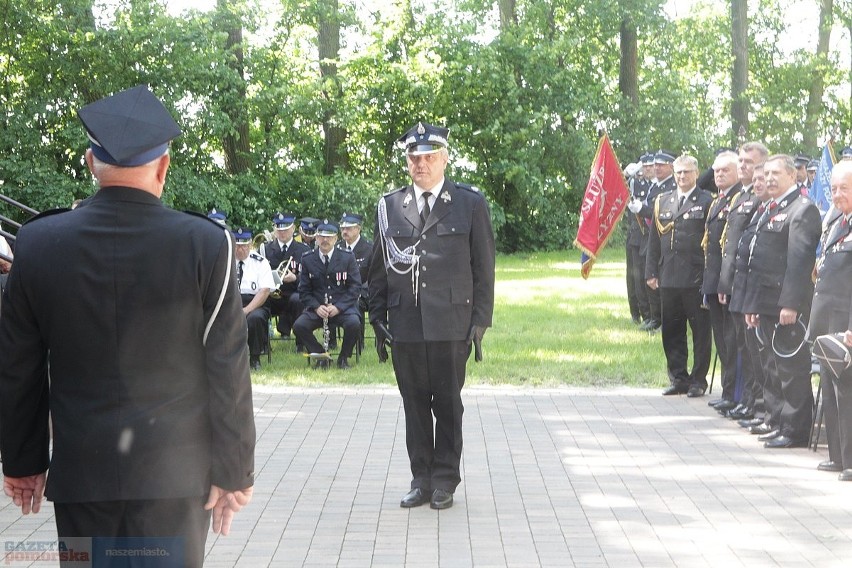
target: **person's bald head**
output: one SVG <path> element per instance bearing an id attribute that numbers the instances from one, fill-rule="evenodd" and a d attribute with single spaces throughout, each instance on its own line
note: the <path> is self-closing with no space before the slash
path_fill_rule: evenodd
<path id="1" fill-rule="evenodd" d="M 839 161 L 833 168 L 831 176 L 831 193 L 833 205 L 845 215 L 852 213 L 852 161 Z"/>

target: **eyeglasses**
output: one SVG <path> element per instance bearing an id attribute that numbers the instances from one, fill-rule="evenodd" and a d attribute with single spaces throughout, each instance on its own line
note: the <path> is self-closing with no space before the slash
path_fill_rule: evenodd
<path id="1" fill-rule="evenodd" d="M 689 170 L 678 170 L 674 171 L 674 174 L 677 175 L 684 175 L 690 173 L 697 172 L 697 170 L 691 169 Z"/>

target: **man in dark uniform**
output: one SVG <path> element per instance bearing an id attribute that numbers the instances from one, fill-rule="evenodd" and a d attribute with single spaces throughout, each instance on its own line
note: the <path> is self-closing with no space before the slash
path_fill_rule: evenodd
<path id="1" fill-rule="evenodd" d="M 644 276 L 644 270 L 645 258 L 640 251 L 647 248 L 645 244 L 649 230 L 644 218 L 635 213 L 631 212 L 626 215 L 627 225 L 626 252 L 626 264 L 628 299 L 632 318 L 635 324 L 646 324 L 650 318 L 650 309 L 648 297 L 648 290 Z M 644 177 L 644 170 L 641 164 L 639 170 L 630 178 L 629 183 L 631 198 L 640 202 L 644 201 L 652 182 Z M 647 162 L 652 163 L 654 157 L 650 154 L 643 154 L 640 158 L 640 164 Z"/>
<path id="2" fill-rule="evenodd" d="M 272 293 L 268 301 L 268 305 L 271 315 L 277 316 L 277 331 L 284 337 L 289 336 L 293 324 L 303 310 L 297 290 L 302 255 L 310 250 L 308 246 L 294 239 L 295 223 L 295 214 L 277 212 L 272 217 L 275 239 L 271 242 L 264 242 L 259 249 L 260 255 L 267 259 L 271 268 L 279 274 L 281 282 L 277 290 Z"/>
<path id="3" fill-rule="evenodd" d="M 266 303 L 269 296 L 275 288 L 275 284 L 269 262 L 256 252 L 251 251 L 252 235 L 251 231 L 239 227 L 234 233 L 236 245 L 235 249 L 236 271 L 242 303 L 248 329 L 248 342 L 250 357 L 250 367 L 254 370 L 260 370 L 260 355 L 265 353 L 268 346 L 269 320 L 270 314 Z"/>
<path id="4" fill-rule="evenodd" d="M 673 173 L 674 152 L 660 149 L 655 153 L 653 166 L 655 178 L 650 187 L 644 201 L 634 200 L 628 205 L 630 211 L 646 219 L 646 224 L 649 228 L 648 235 L 644 243 L 644 248 L 640 248 L 640 253 L 645 257 L 647 266 L 647 249 L 650 238 L 654 231 L 654 205 L 658 196 L 677 189 Z M 661 327 L 661 301 L 659 289 L 648 288 L 648 293 L 650 317 L 648 322 L 641 325 L 640 329 L 653 332 Z"/>
<path id="5" fill-rule="evenodd" d="M 348 362 L 360 333 L 360 321 L 357 304 L 361 288 L 361 277 L 353 253 L 335 248 L 338 227 L 327 220 L 319 223 L 316 233 L 317 248 L 304 254 L 298 289 L 304 311 L 293 325 L 294 332 L 309 354 L 319 354 L 327 351 L 314 336 L 313 331 L 325 325 L 342 327 L 344 331 L 343 343 L 337 361 L 338 368 L 345 369 L 351 368 Z M 325 361 L 320 361 L 323 368 Z"/>
<path id="6" fill-rule="evenodd" d="M 301 218 L 299 230 L 299 238 L 302 243 L 312 250 L 315 248 L 317 227 L 321 220 L 311 217 Z"/>
<path id="7" fill-rule="evenodd" d="M 737 353 L 735 329 L 727 305 L 719 299 L 719 283 L 722 264 L 722 239 L 727 223 L 731 205 L 738 195 L 742 187 L 737 175 L 738 155 L 730 151 L 723 151 L 717 155 L 712 165 L 714 176 L 714 184 L 718 192 L 709 209 L 705 225 L 705 233 L 703 243 L 705 254 L 705 265 L 701 290 L 705 297 L 705 302 L 709 312 L 714 341 L 721 366 L 722 399 L 734 401 L 737 375 Z M 717 409 L 724 411 L 732 409 L 735 405 L 732 403 Z"/>
<path id="8" fill-rule="evenodd" d="M 832 204 L 840 214 L 826 229 L 820 258 L 817 264 L 817 274 L 808 337 L 811 342 L 822 334 L 845 332 L 846 345 L 852 345 L 852 295 L 850 289 L 852 278 L 852 224 L 852 162 L 842 161 L 834 166 L 831 177 Z M 818 470 L 840 472 L 840 480 L 852 482 L 852 367 L 835 379 L 826 369 L 821 369 L 821 379 L 824 414 L 829 453 L 829 460 L 818 465 Z"/>
<path id="9" fill-rule="evenodd" d="M 25 514 L 39 510 L 49 466 L 46 494 L 53 501 L 59 541 L 75 536 L 94 538 L 94 551 L 99 537 L 137 538 L 116 545 L 167 547 L 172 565 L 201 566 L 212 509 L 214 531 L 227 534 L 234 513 L 252 497 L 255 436 L 245 328 L 234 272 L 232 239 L 225 229 L 202 216 L 180 213 L 167 208 L 160 201 L 169 164 L 168 141 L 181 133 L 175 121 L 146 87 L 141 85 L 86 106 L 78 112 L 92 143 L 85 160 L 101 188 L 81 208 L 44 213 L 27 223 L 18 233 L 16 255 L 0 325 L 0 440 L 5 491 Z M 92 564 L 106 563 L 110 558 L 95 558 Z M 62 285 L 57 287 L 55 274 L 62 274 Z"/>
<path id="10" fill-rule="evenodd" d="M 794 158 L 794 162 L 796 170 L 796 183 L 797 187 L 803 194 L 807 195 L 808 183 L 807 167 L 811 160 L 811 158 L 804 154 L 797 154 Z"/>
<path id="11" fill-rule="evenodd" d="M 748 142 L 739 149 L 737 171 L 742 188 L 731 203 L 729 216 L 722 235 L 722 259 L 718 287 L 718 299 L 720 303 L 728 306 L 734 331 L 737 356 L 740 363 L 739 382 L 739 397 L 729 398 L 723 397 L 709 403 L 732 419 L 745 420 L 753 420 L 758 389 L 762 399 L 762 366 L 753 364 L 760 361 L 757 352 L 750 350 L 749 345 L 754 343 L 754 332 L 745 326 L 744 314 L 731 307 L 734 278 L 737 264 L 737 248 L 742 235 L 758 208 L 765 194 L 765 182 L 763 178 L 763 164 L 769 152 L 764 145 L 758 142 Z M 757 195 L 758 185 L 754 170 L 759 167 L 760 195 Z"/>
<path id="12" fill-rule="evenodd" d="M 813 291 L 811 276 L 821 229 L 819 209 L 806 197 L 802 195 L 796 182 L 796 168 L 791 157 L 777 154 L 768 158 L 763 167 L 770 199 L 757 221 L 757 229 L 750 245 L 750 254 L 743 306 L 747 324 L 753 327 L 759 326 L 759 332 L 768 346 L 763 350 L 766 379 L 784 397 L 776 429 L 758 438 L 769 448 L 805 447 L 812 422 L 813 397 L 810 380 L 811 363 L 809 349 L 801 348 L 794 354 L 777 355 L 773 343 L 773 334 L 789 334 L 795 328 L 781 329 L 786 326 L 798 326 L 800 321 L 807 323 Z"/>
<path id="13" fill-rule="evenodd" d="M 362 285 L 359 301 L 359 308 L 363 314 L 368 308 L 368 287 L 369 267 L 372 256 L 373 242 L 361 236 L 361 229 L 363 221 L 363 216 L 355 213 L 344 213 L 340 219 L 341 240 L 337 242 L 336 247 L 353 253 L 360 272 Z"/>
<path id="14" fill-rule="evenodd" d="M 413 507 L 429 502 L 433 509 L 452 507 L 454 490 L 460 482 L 460 462 L 462 450 L 462 390 L 472 341 L 480 358 L 479 344 L 486 328 L 491 326 L 494 300 L 495 245 L 487 201 L 476 188 L 447 179 L 444 174 L 448 162 L 447 129 L 419 122 L 397 141 L 404 150 L 412 184 L 389 193 L 379 200 L 373 256 L 370 268 L 370 319 L 375 327 L 380 361 L 387 356 L 382 342 L 391 340 L 393 365 L 405 412 L 407 446 L 412 475 L 411 490 L 401 501 L 401 507 Z"/>
<path id="15" fill-rule="evenodd" d="M 670 387 L 663 391 L 663 395 L 686 394 L 691 397 L 702 396 L 707 387 L 706 376 L 710 366 L 711 334 L 709 315 L 702 302 L 701 285 L 704 266 L 704 253 L 701 246 L 704 233 L 706 215 L 713 198 L 711 193 L 696 187 L 698 172 L 697 160 L 685 154 L 673 162 L 677 189 L 661 195 L 655 200 L 655 230 L 650 234 L 645 276 L 650 289 L 659 289 L 662 303 L 662 338 L 667 364 Z M 693 344 L 693 363 L 691 372 L 687 370 L 688 350 L 687 339 L 687 322 L 692 332 Z"/>

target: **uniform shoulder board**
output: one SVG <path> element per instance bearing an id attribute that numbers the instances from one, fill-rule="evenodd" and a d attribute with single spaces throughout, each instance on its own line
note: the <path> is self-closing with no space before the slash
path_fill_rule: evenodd
<path id="1" fill-rule="evenodd" d="M 182 210 L 181 212 L 198 218 L 203 219 L 208 222 L 211 223 L 221 230 L 222 229 L 228 229 L 224 225 L 208 217 L 205 214 L 190 210 Z"/>
<path id="2" fill-rule="evenodd" d="M 308 249 L 308 250 L 303 252 L 302 254 L 302 258 L 304 258 L 309 255 L 315 252 L 315 249 Z"/>
<path id="3" fill-rule="evenodd" d="M 264 257 L 259 254 L 255 252 L 251 252 L 249 256 L 254 259 L 259 261 L 264 260 L 265 260 Z"/>
<path id="4" fill-rule="evenodd" d="M 71 211 L 71 208 L 57 208 L 44 211 L 32 217 L 23 223 L 24 225 L 35 220 L 51 216 L 56 214 L 63 213 Z"/>
<path id="5" fill-rule="evenodd" d="M 389 196 L 399 192 L 402 192 L 406 190 L 408 186 L 402 186 L 400 187 L 392 190 L 384 194 L 384 196 Z"/>
<path id="6" fill-rule="evenodd" d="M 455 182 L 456 187 L 462 189 L 479 193 L 480 192 L 479 188 L 470 184 L 459 182 Z"/>

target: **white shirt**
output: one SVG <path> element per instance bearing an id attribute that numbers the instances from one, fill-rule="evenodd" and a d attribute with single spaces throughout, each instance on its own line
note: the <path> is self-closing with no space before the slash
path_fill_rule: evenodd
<path id="1" fill-rule="evenodd" d="M 439 183 L 431 189 L 425 189 L 421 188 L 415 184 L 414 188 L 417 200 L 418 212 L 422 212 L 425 202 L 422 198 L 424 192 L 428 191 L 431 193 L 430 204 L 430 212 L 434 204 L 436 199 L 445 181 L 443 176 Z"/>
<path id="2" fill-rule="evenodd" d="M 250 253 L 248 257 L 243 261 L 243 275 L 240 281 L 240 294 L 256 294 L 259 289 L 266 288 L 273 291 L 276 287 L 269 262 L 257 253 Z M 237 276 L 239 277 L 239 259 L 236 263 Z"/>
<path id="3" fill-rule="evenodd" d="M 360 234 L 356 239 L 351 245 L 346 242 L 347 241 L 342 241 L 342 248 L 345 250 L 354 251 L 354 250 L 356 246 L 359 242 L 361 237 L 360 238 Z"/>

